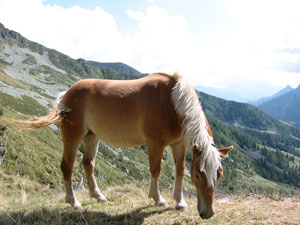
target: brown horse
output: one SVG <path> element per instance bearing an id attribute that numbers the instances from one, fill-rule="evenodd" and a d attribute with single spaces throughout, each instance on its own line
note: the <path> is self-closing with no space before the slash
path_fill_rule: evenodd
<path id="1" fill-rule="evenodd" d="M 192 181 L 197 188 L 198 204 L 198 211 L 201 218 L 210 218 L 214 213 L 213 203 L 217 181 L 222 174 L 221 158 L 225 158 L 232 147 L 216 149 L 211 130 L 194 89 L 186 83 L 182 77 L 177 74 L 171 75 L 157 73 L 137 80 L 121 81 L 90 79 L 78 81 L 64 94 L 56 107 L 47 116 L 38 118 L 33 121 L 17 121 L 28 128 L 33 129 L 56 123 L 60 125 L 64 147 L 64 151 L 61 165 L 66 191 L 66 201 L 76 208 L 82 208 L 74 193 L 71 178 L 76 152 L 79 145 L 82 140 L 85 147 L 82 161 L 85 171 L 91 196 L 106 203 L 107 199 L 101 193 L 97 185 L 94 174 L 95 159 L 100 139 L 109 144 L 122 147 L 136 146 L 147 144 L 151 176 L 151 182 L 149 194 L 155 201 L 155 205 L 168 206 L 165 200 L 160 194 L 158 186 L 158 179 L 160 174 L 162 154 L 165 147 L 170 146 L 173 154 L 176 170 L 174 197 L 176 201 L 176 209 L 187 208 L 182 191 L 182 185 L 185 167 L 185 158 L 188 145 L 192 147 L 194 155 L 191 173 Z"/>

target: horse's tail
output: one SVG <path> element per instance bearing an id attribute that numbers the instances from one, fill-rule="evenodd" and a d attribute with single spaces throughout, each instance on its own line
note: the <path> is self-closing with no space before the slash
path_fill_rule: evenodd
<path id="1" fill-rule="evenodd" d="M 64 93 L 62 94 L 60 93 L 56 101 L 55 106 L 51 109 L 47 115 L 39 117 L 34 117 L 28 120 L 22 120 L 6 119 L 10 122 L 18 125 L 24 130 L 32 130 L 44 127 L 53 124 L 57 124 L 59 125 L 64 117 L 66 112 L 70 111 L 70 109 L 64 105 L 59 102 L 62 98 Z"/>
<path id="2" fill-rule="evenodd" d="M 39 117 L 35 117 L 31 119 L 27 120 L 20 120 L 8 119 L 9 122 L 19 125 L 22 129 L 27 130 L 32 130 L 47 126 L 53 124 L 60 124 L 61 120 L 63 119 L 62 112 L 60 109 L 54 108 L 45 116 Z"/>

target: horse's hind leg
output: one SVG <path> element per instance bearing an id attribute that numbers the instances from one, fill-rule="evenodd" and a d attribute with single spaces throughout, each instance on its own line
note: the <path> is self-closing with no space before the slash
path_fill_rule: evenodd
<path id="1" fill-rule="evenodd" d="M 66 193 L 66 202 L 70 203 L 73 207 L 78 209 L 82 209 L 81 205 L 77 199 L 74 193 L 72 186 L 72 175 L 73 167 L 76 156 L 77 149 L 80 142 L 80 140 L 70 143 L 64 142 L 64 151 L 62 160 L 61 164 L 61 168 L 63 175 Z"/>
<path id="2" fill-rule="evenodd" d="M 183 209 L 187 207 L 187 203 L 185 201 L 183 197 L 182 187 L 183 177 L 184 179 L 185 165 L 186 146 L 184 142 L 181 143 L 174 146 L 171 146 L 175 165 L 176 174 L 175 181 L 174 194 L 174 198 L 176 201 L 176 209 Z"/>
<path id="3" fill-rule="evenodd" d="M 83 141 L 85 147 L 83 156 L 82 163 L 84 167 L 86 175 L 90 193 L 90 196 L 97 199 L 99 201 L 107 202 L 107 200 L 104 195 L 102 195 L 99 189 L 94 175 L 94 171 L 95 161 L 99 143 L 99 139 L 96 135 L 91 132 L 90 132 L 84 137 Z"/>
<path id="4" fill-rule="evenodd" d="M 149 193 L 149 197 L 153 198 L 155 202 L 155 205 L 163 206 L 167 208 L 168 208 L 168 205 L 165 200 L 160 194 L 158 185 L 158 181 L 160 173 L 161 167 L 161 161 L 164 148 L 164 146 L 158 143 L 154 142 L 152 143 L 148 143 L 148 152 L 150 168 L 151 176 L 151 181 Z"/>

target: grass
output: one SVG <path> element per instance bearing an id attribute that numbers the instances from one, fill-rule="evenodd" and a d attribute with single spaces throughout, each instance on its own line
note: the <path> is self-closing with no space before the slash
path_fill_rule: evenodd
<path id="1" fill-rule="evenodd" d="M 20 112 L 25 114 L 38 116 L 45 115 L 48 111 L 46 108 L 42 106 L 34 99 L 25 95 L 22 96 L 22 99 L 17 99 L 9 95 L 4 93 L 0 93 L 0 104 L 5 107 L 9 106 L 10 109 L 14 109 L 15 111 Z M 10 118 L 12 118 L 7 115 L 4 114 L 6 117 Z M 7 109 L 6 112 L 8 111 Z"/>
<path id="2" fill-rule="evenodd" d="M 62 190 L 51 190 L 31 181 L 27 181 L 23 178 L 15 177 L 15 186 L 11 189 L 18 189 L 14 195 L 10 195 L 0 194 L 0 224 L 5 224 L 9 225 L 16 224 L 105 224 L 109 225 L 114 224 L 200 224 L 300 224 L 300 199 L 292 198 L 284 198 L 272 199 L 261 196 L 229 196 L 215 201 L 215 206 L 216 212 L 215 216 L 208 220 L 201 220 L 196 209 L 196 197 L 185 197 L 188 204 L 188 209 L 184 211 L 178 211 L 174 209 L 175 204 L 170 191 L 163 191 L 162 193 L 170 205 L 169 209 L 153 206 L 153 201 L 147 197 L 147 187 L 138 185 L 130 185 L 110 187 L 103 192 L 110 201 L 107 203 L 99 203 L 95 200 L 90 199 L 87 190 L 76 192 L 78 198 L 81 202 L 85 210 L 82 212 L 71 208 L 68 204 L 64 203 L 64 194 Z"/>
<path id="3" fill-rule="evenodd" d="M 26 55 L 27 58 L 23 60 L 23 62 L 21 63 L 31 65 L 36 65 L 37 63 L 36 59 L 33 55 L 27 54 Z"/>
<path id="4" fill-rule="evenodd" d="M 18 88 L 27 89 L 27 86 L 19 81 L 16 80 L 7 75 L 4 71 L 0 69 L 0 81 L 4 83 Z"/>

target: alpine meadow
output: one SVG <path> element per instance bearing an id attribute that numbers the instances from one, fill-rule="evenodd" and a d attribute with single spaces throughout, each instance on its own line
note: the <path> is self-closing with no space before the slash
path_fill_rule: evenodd
<path id="1" fill-rule="evenodd" d="M 100 141 L 95 164 L 95 175 L 98 186 L 109 201 L 105 203 L 89 199 L 88 186 L 83 167 L 81 163 L 85 146 L 81 143 L 77 152 L 73 172 L 73 187 L 84 211 L 74 209 L 65 203 L 63 177 L 60 167 L 63 150 L 63 143 L 58 126 L 54 125 L 31 131 L 24 131 L 18 125 L 11 123 L 10 119 L 23 120 L 46 115 L 53 105 L 59 93 L 67 90 L 77 81 L 88 78 L 116 80 L 132 80 L 147 76 L 124 63 L 103 63 L 81 59 L 73 59 L 66 55 L 27 39 L 17 32 L 6 28 L 0 23 L 0 224 L 300 224 L 300 129 L 271 117 L 253 105 L 225 100 L 197 91 L 197 95 L 211 127 L 215 144 L 219 148 L 234 145 L 226 159 L 222 159 L 223 175 L 218 182 L 215 203 L 215 214 L 211 219 L 201 220 L 197 210 L 197 192 L 191 180 L 191 170 L 193 159 L 193 149 L 188 149 L 186 156 L 186 167 L 183 185 L 183 193 L 188 205 L 186 210 L 176 210 L 172 194 L 175 177 L 175 167 L 171 148 L 166 148 L 163 153 L 159 182 L 161 194 L 171 206 L 167 208 L 154 205 L 152 200 L 147 197 L 151 178 L 146 144 L 138 147 L 119 148 Z"/>

